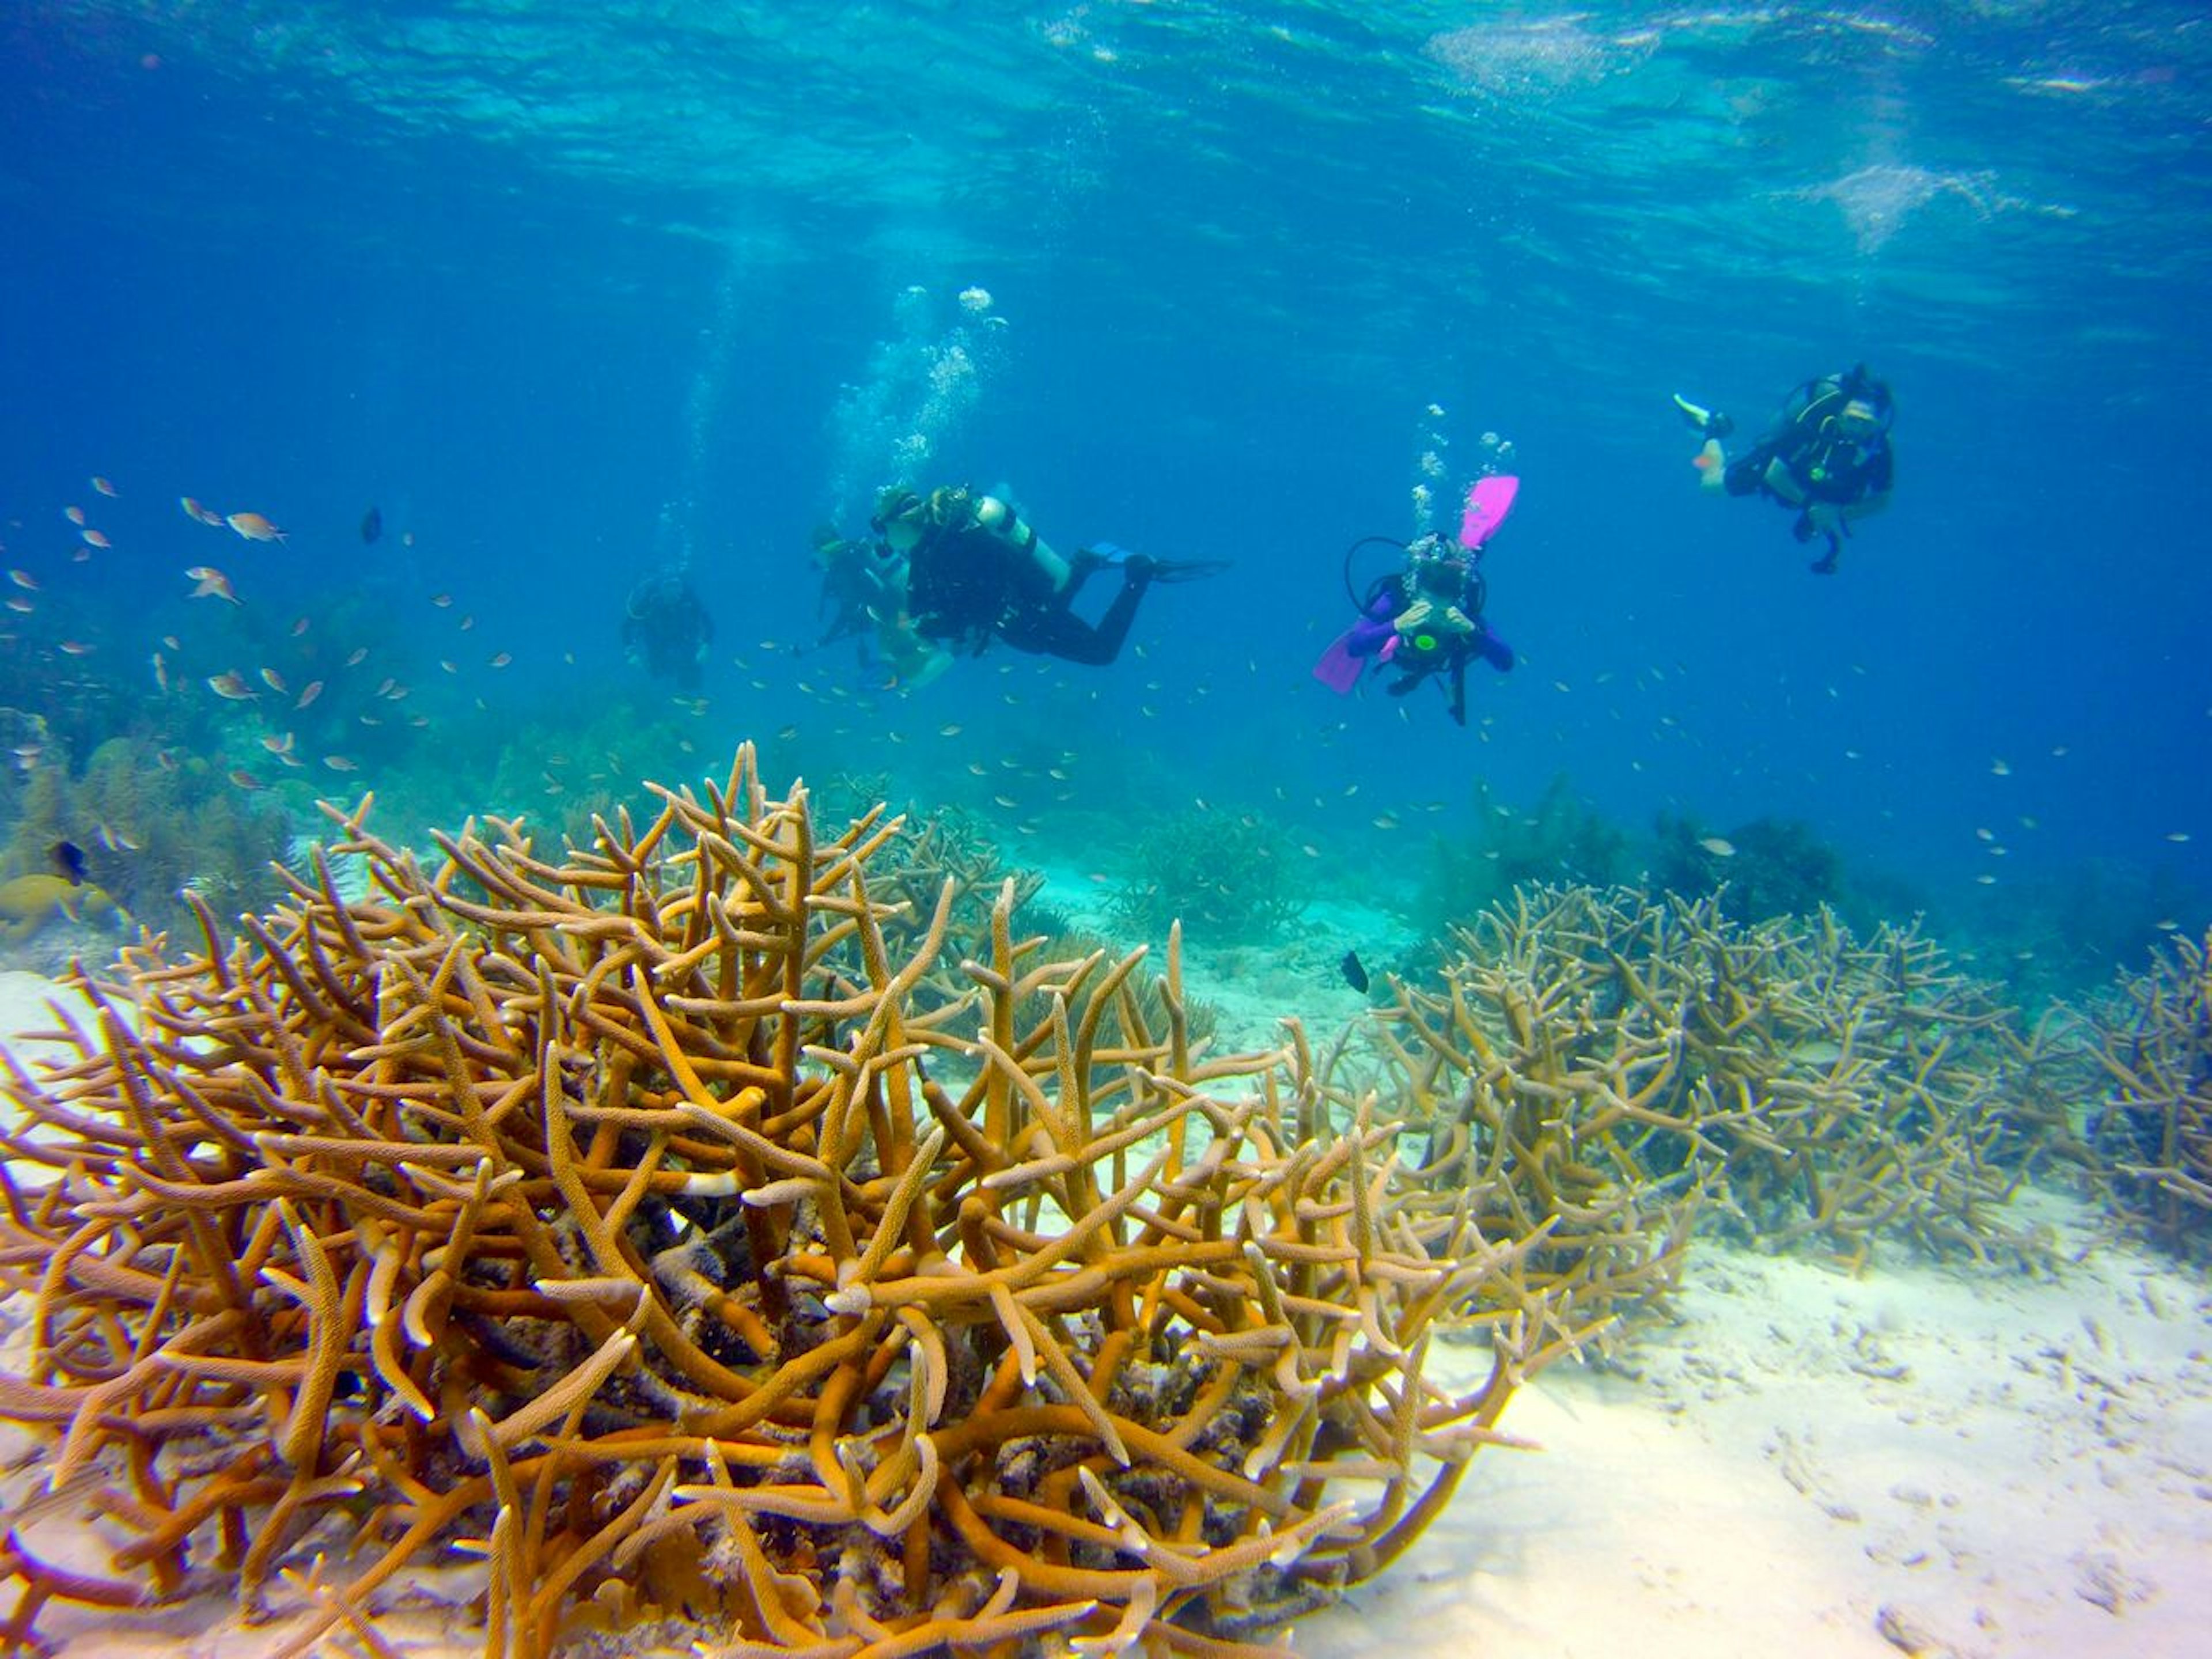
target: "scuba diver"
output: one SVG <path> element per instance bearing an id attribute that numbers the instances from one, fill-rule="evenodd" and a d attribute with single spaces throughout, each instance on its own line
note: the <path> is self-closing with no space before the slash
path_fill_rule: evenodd
<path id="1" fill-rule="evenodd" d="M 875 543 L 845 538 L 830 525 L 817 526 L 813 537 L 813 556 L 823 577 L 816 618 L 829 618 L 816 643 L 817 648 L 849 637 L 856 640 L 860 659 L 864 667 L 872 662 L 871 638 L 896 616 L 902 597 L 893 562 Z"/>
<path id="2" fill-rule="evenodd" d="M 1400 676 L 1385 689 L 1392 696 L 1402 696 L 1440 674 L 1446 678 L 1449 714 L 1456 724 L 1466 725 L 1465 683 L 1468 666 L 1479 658 L 1503 673 L 1515 667 L 1511 647 L 1489 629 L 1482 614 L 1487 587 L 1480 568 L 1480 555 L 1517 496 L 1518 479 L 1500 476 L 1479 480 L 1471 487 L 1457 541 L 1431 532 L 1407 544 L 1379 536 L 1362 538 L 1346 551 L 1346 588 L 1360 613 L 1359 619 L 1334 642 L 1312 672 L 1341 695 L 1351 690 L 1369 663 L 1389 664 Z M 1360 548 L 1378 542 L 1404 548 L 1406 566 L 1376 579 L 1363 597 L 1352 593 L 1349 572 L 1352 556 Z"/>
<path id="3" fill-rule="evenodd" d="M 1117 657 L 1145 593 L 1153 583 L 1193 580 L 1225 569 L 1223 562 L 1168 562 L 1098 543 L 1068 559 L 1058 555 L 1006 501 L 992 495 L 975 495 L 964 487 L 941 487 L 924 495 L 896 485 L 882 491 L 870 526 L 878 540 L 865 554 L 845 553 L 844 563 L 865 563 L 883 590 L 873 607 L 885 659 L 899 684 L 919 687 L 940 674 L 954 655 L 978 655 L 996 637 L 1018 650 L 1089 665 L 1104 665 Z M 1096 624 L 1076 614 L 1073 604 L 1091 575 L 1111 567 L 1121 571 L 1121 586 Z"/>
<path id="4" fill-rule="evenodd" d="M 650 574 L 637 584 L 625 599 L 619 633 L 627 661 L 658 678 L 671 679 L 684 693 L 696 692 L 714 633 L 714 623 L 682 567 L 672 567 Z"/>
<path id="5" fill-rule="evenodd" d="M 1798 386 L 1758 444 L 1732 463 L 1720 443 L 1735 428 L 1727 414 L 1702 408 L 1676 393 L 1673 400 L 1684 418 L 1707 440 L 1694 461 L 1706 489 L 1723 488 L 1732 496 L 1760 493 L 1798 512 L 1791 530 L 1800 544 L 1824 537 L 1827 551 L 1809 567 L 1815 574 L 1837 571 L 1842 538 L 1850 534 L 1850 524 L 1886 509 L 1893 482 L 1893 454 L 1889 437 L 1895 410 L 1889 387 L 1860 364 L 1844 373 L 1820 376 Z"/>

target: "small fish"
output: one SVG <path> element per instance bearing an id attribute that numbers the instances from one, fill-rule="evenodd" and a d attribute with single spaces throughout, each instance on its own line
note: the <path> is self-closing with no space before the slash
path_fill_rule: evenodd
<path id="1" fill-rule="evenodd" d="M 170 688 L 166 660 L 161 651 L 156 650 L 151 653 L 151 663 L 158 689 L 165 695 Z"/>
<path id="2" fill-rule="evenodd" d="M 226 522 L 223 517 L 204 506 L 201 502 L 190 496 L 183 496 L 179 498 L 179 505 L 187 516 L 204 525 L 214 527 L 222 527 Z"/>
<path id="3" fill-rule="evenodd" d="M 21 595 L 12 596 L 6 601 L 7 608 L 20 614 L 28 614 L 35 611 L 35 605 L 32 600 Z"/>
<path id="4" fill-rule="evenodd" d="M 494 669 L 501 669 L 510 665 L 513 659 L 511 654 L 504 650 L 493 655 L 489 660 L 489 666 Z"/>
<path id="5" fill-rule="evenodd" d="M 369 647 L 363 646 L 356 648 L 345 659 L 343 665 L 347 667 L 356 666 L 367 658 L 369 653 Z"/>
<path id="6" fill-rule="evenodd" d="M 384 528 L 383 518 L 379 506 L 372 505 L 367 511 L 360 523 L 359 531 L 362 541 L 366 544 L 373 544 L 382 538 Z"/>
<path id="7" fill-rule="evenodd" d="M 2000 757 L 1993 760 L 1990 765 L 1990 771 L 1993 775 L 2002 777 L 2011 775 L 2012 769 L 2008 763 Z"/>
<path id="8" fill-rule="evenodd" d="M 11 568 L 8 573 L 9 580 L 19 588 L 31 592 L 40 591 L 40 585 L 34 577 L 21 569 Z"/>
<path id="9" fill-rule="evenodd" d="M 228 779 L 234 786 L 246 790 L 257 790 L 263 787 L 260 781 L 252 773 L 243 769 L 234 769 L 228 774 Z"/>
<path id="10" fill-rule="evenodd" d="M 58 642 L 58 648 L 67 656 L 83 656 L 90 653 L 96 648 L 91 644 L 73 640 L 66 640 Z"/>
<path id="11" fill-rule="evenodd" d="M 448 592 L 441 592 L 431 596 L 430 603 L 441 609 L 450 607 L 453 602 L 453 596 Z"/>
<path id="12" fill-rule="evenodd" d="M 951 738 L 959 736 L 963 728 L 958 723 L 950 723 L 939 727 L 939 736 L 945 738 Z"/>
<path id="13" fill-rule="evenodd" d="M 294 740 L 293 734 L 288 732 L 280 736 L 264 734 L 259 738 L 263 747 L 272 754 L 281 756 L 287 754 L 291 749 Z"/>
<path id="14" fill-rule="evenodd" d="M 336 772 L 347 773 L 358 770 L 357 763 L 343 755 L 332 754 L 323 757 L 323 765 Z"/>
<path id="15" fill-rule="evenodd" d="M 56 842 L 50 849 L 50 855 L 57 872 L 75 886 L 83 885 L 87 879 L 86 859 L 83 851 L 73 842 L 65 839 Z"/>
<path id="16" fill-rule="evenodd" d="M 457 625 L 461 631 L 466 631 L 473 628 L 476 620 L 471 613 L 464 616 Z"/>
<path id="17" fill-rule="evenodd" d="M 216 597 L 234 605 L 240 604 L 232 589 L 228 580 L 223 573 L 213 567 L 198 566 L 190 568 L 183 574 L 197 584 L 188 598 Z"/>
<path id="18" fill-rule="evenodd" d="M 1717 858 L 1730 858 L 1735 855 L 1737 850 L 1732 843 L 1724 838 L 1717 836 L 1701 838 L 1697 844 L 1709 854 Z"/>
<path id="19" fill-rule="evenodd" d="M 94 475 L 89 481 L 95 492 L 110 499 L 118 497 L 118 492 L 113 483 L 104 476 Z"/>
<path id="20" fill-rule="evenodd" d="M 1370 978 L 1355 950 L 1347 950 L 1338 964 L 1340 973 L 1346 984 L 1357 992 L 1365 994 L 1370 989 Z"/>
<path id="21" fill-rule="evenodd" d="M 86 523 L 86 516 L 82 507 L 72 505 L 64 508 L 64 518 L 73 526 L 82 527 Z"/>
<path id="22" fill-rule="evenodd" d="M 310 620 L 307 616 L 303 615 L 295 619 L 289 629 L 290 636 L 295 638 L 302 636 L 308 631 L 311 625 Z"/>
<path id="23" fill-rule="evenodd" d="M 95 528 L 86 528 L 80 531 L 81 539 L 89 547 L 103 550 L 112 549 L 112 543 L 104 532 Z"/>
<path id="24" fill-rule="evenodd" d="M 324 682 L 318 680 L 310 683 L 304 688 L 295 704 L 295 710 L 305 709 L 317 700 L 324 687 Z"/>
<path id="25" fill-rule="evenodd" d="M 280 673 L 272 668 L 264 666 L 259 670 L 259 676 L 265 684 L 280 695 L 289 695 L 289 688 Z"/>
<path id="26" fill-rule="evenodd" d="M 181 651 L 181 645 L 178 637 L 172 633 L 162 636 L 161 642 L 169 650 L 173 652 Z"/>
<path id="27" fill-rule="evenodd" d="M 442 670 L 449 674 L 457 674 L 459 671 L 455 664 L 450 659 L 440 659 L 440 665 Z"/>
<path id="28" fill-rule="evenodd" d="M 238 535 L 247 540 L 262 543 L 283 543 L 288 539 L 287 533 L 263 514 L 253 512 L 240 512 L 227 515 L 222 521 Z"/>
<path id="29" fill-rule="evenodd" d="M 227 671 L 223 673 L 208 678 L 205 684 L 218 696 L 228 700 L 241 701 L 257 699 L 259 695 L 238 672 Z"/>
<path id="30" fill-rule="evenodd" d="M 2167 833 L 2165 838 L 2167 842 L 2176 844 L 2186 844 L 2192 839 L 2189 831 L 2176 830 Z"/>

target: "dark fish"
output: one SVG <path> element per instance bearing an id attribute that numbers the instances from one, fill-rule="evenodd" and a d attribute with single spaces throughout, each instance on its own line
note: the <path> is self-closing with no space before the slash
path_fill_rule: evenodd
<path id="1" fill-rule="evenodd" d="M 83 885 L 87 879 L 86 855 L 80 848 L 69 840 L 62 840 L 54 844 L 50 852 L 57 872 L 74 885 Z"/>
<path id="2" fill-rule="evenodd" d="M 1355 950 L 1348 950 L 1339 963 L 1340 971 L 1346 983 L 1356 991 L 1364 994 L 1368 993 L 1370 987 L 1369 975 Z"/>
<path id="3" fill-rule="evenodd" d="M 384 526 L 380 507 L 371 505 L 361 522 L 360 533 L 363 544 L 374 544 L 380 538 Z"/>

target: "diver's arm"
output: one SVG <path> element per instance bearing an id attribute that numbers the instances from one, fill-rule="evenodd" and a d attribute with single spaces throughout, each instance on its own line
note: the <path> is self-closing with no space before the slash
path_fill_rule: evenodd
<path id="1" fill-rule="evenodd" d="M 1073 575 L 1073 567 L 1042 540 L 1033 526 L 1020 520 L 1011 505 L 994 496 L 985 495 L 975 503 L 975 522 L 1032 561 L 1050 582 L 1054 593 L 1063 592 L 1069 586 Z"/>

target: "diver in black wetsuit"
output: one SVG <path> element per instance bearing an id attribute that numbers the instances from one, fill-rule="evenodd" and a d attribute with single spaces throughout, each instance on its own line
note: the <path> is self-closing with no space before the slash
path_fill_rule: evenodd
<path id="1" fill-rule="evenodd" d="M 1889 434 L 1895 410 L 1889 388 L 1863 366 L 1807 381 L 1796 390 L 1759 441 L 1732 463 L 1726 460 L 1719 444 L 1735 428 L 1728 415 L 1703 409 L 1678 395 L 1674 399 L 1685 418 L 1708 439 L 1696 462 L 1711 482 L 1716 471 L 1729 495 L 1762 495 L 1796 511 L 1792 532 L 1800 543 L 1824 537 L 1827 551 L 1809 568 L 1817 574 L 1835 573 L 1842 541 L 1854 523 L 1887 509 L 1893 485 L 1894 459 Z"/>
<path id="2" fill-rule="evenodd" d="M 1154 582 L 1188 580 L 1225 568 L 1220 562 L 1170 563 L 1102 544 L 1080 550 L 1071 561 L 1055 553 L 1008 503 L 993 495 L 973 495 L 965 488 L 940 488 L 923 495 L 901 487 L 884 490 L 870 525 L 878 539 L 872 562 L 896 586 L 902 601 L 879 637 L 899 684 L 918 685 L 937 677 L 956 655 L 977 655 L 996 637 L 1018 650 L 1093 666 L 1111 663 L 1119 653 L 1145 593 Z M 1121 588 L 1095 624 L 1077 615 L 1073 604 L 1091 575 L 1110 568 L 1121 571 Z"/>

